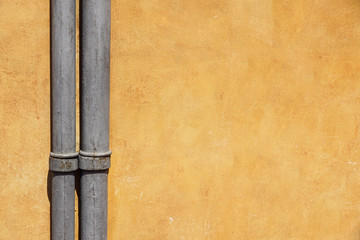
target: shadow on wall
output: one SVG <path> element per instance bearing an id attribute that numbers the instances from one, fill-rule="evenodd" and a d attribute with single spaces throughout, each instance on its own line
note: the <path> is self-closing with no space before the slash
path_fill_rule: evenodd
<path id="1" fill-rule="evenodd" d="M 50 238 L 51 240 L 52 232 L 52 210 L 51 212 L 52 204 L 52 180 L 51 182 L 52 177 L 52 173 L 49 169 L 48 171 L 47 178 L 47 195 L 50 205 L 49 203 L 50 207 L 50 210 L 49 208 L 50 214 Z"/>

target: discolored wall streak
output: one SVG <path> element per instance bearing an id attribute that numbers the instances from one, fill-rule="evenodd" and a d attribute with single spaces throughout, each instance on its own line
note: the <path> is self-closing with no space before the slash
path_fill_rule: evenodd
<path id="1" fill-rule="evenodd" d="M 360 233 L 360 160 L 359 144 L 360 140 L 360 2 L 356 0 L 336 0 L 299 1 L 201 0 L 137 1 L 112 1 L 110 144 L 113 152 L 109 180 L 109 239 L 360 239 Z M 50 128 L 49 43 L 49 7 L 47 1 L 4 0 L 0 4 L 3 13 L 0 17 L 0 132 L 0 172 L 0 239 L 49 239 L 49 202 L 46 195 Z"/>

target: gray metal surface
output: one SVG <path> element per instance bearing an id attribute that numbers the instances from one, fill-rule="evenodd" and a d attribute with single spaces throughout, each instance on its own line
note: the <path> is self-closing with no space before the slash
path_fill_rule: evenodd
<path id="1" fill-rule="evenodd" d="M 103 240 L 107 239 L 107 183 L 108 179 L 107 170 L 102 170 L 110 167 L 109 136 L 109 90 L 110 50 L 110 0 L 83 0 L 81 3 L 81 24 L 80 55 L 81 59 L 80 76 L 81 82 L 80 86 L 81 92 L 80 108 L 81 118 L 80 120 L 81 134 L 79 165 L 82 170 L 80 182 L 81 193 L 80 202 L 81 209 L 80 224 L 80 233 L 81 239 L 90 240 Z"/>
<path id="2" fill-rule="evenodd" d="M 74 153 L 76 145 L 75 113 L 76 109 L 76 78 L 75 49 L 76 23 L 76 0 L 51 0 L 51 70 L 52 80 L 51 84 L 52 98 L 52 153 Z"/>
<path id="3" fill-rule="evenodd" d="M 110 51 L 110 0 L 83 0 L 81 4 L 81 49 L 80 53 L 81 59 L 81 110 L 81 145 L 80 149 L 85 152 L 94 153 L 108 152 L 109 148 L 109 85 Z"/>
<path id="4" fill-rule="evenodd" d="M 107 170 L 100 171 L 82 171 L 81 174 L 80 184 L 81 186 L 81 212 L 80 229 L 80 233 L 81 239 L 88 240 L 103 240 L 107 239 L 107 216 L 108 182 L 108 177 Z"/>
<path id="5" fill-rule="evenodd" d="M 65 172 L 76 171 L 78 168 L 78 159 L 77 157 L 71 158 L 55 158 L 51 156 L 50 155 L 49 162 L 49 169 L 52 171 L 61 172 Z"/>
<path id="6" fill-rule="evenodd" d="M 52 176 L 52 200 L 51 205 L 52 217 L 51 221 L 52 227 L 52 240 L 73 240 L 75 228 L 74 214 L 75 200 L 75 171 L 77 167 L 75 116 L 76 100 L 76 80 L 75 47 L 76 25 L 76 0 L 51 0 L 51 94 L 52 98 L 51 105 L 52 109 L 51 138 L 51 151 L 49 163 L 49 168 L 53 171 Z"/>
<path id="7" fill-rule="evenodd" d="M 75 237 L 74 232 L 75 228 L 74 227 L 75 219 L 74 215 L 75 211 L 75 195 L 74 191 L 75 187 L 75 172 L 69 172 L 65 173 L 61 172 L 53 172 L 52 175 L 52 222 L 52 240 L 74 240 Z"/>
<path id="8" fill-rule="evenodd" d="M 110 168 L 110 156 L 100 157 L 88 157 L 80 155 L 79 158 L 79 168 L 85 170 L 94 170 L 92 171 L 101 170 L 105 170 Z"/>

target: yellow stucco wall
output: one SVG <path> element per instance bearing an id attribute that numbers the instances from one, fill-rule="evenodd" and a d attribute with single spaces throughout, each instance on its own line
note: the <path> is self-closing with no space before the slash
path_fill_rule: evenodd
<path id="1" fill-rule="evenodd" d="M 323 239 L 360 240 L 360 2 L 356 0 L 254 0 L 124 0 L 120 1 L 112 0 L 111 92 L 111 133 L 112 165 L 109 176 L 109 239 Z M 50 239 L 49 202 L 47 195 L 48 157 L 50 146 L 49 1 L 21 0 L 1 0 L 0 8 L 0 239 Z"/>

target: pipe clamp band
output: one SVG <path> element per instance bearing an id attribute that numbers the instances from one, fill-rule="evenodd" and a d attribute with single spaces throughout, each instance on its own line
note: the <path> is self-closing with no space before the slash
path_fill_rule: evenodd
<path id="1" fill-rule="evenodd" d="M 50 153 L 49 164 L 49 168 L 51 171 L 62 172 L 69 172 L 76 171 L 78 168 L 78 153 L 70 154 L 58 154 Z"/>
<path id="2" fill-rule="evenodd" d="M 80 150 L 79 161 L 79 168 L 83 170 L 94 170 L 92 171 L 101 170 L 105 170 L 110 168 L 110 157 L 111 151 L 103 153 L 89 153 L 81 151 Z"/>

